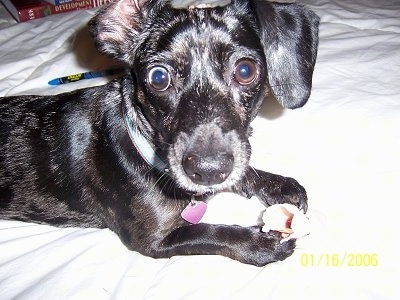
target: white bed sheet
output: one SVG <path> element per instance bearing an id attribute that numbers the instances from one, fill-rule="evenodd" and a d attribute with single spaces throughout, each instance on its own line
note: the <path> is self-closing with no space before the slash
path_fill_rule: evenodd
<path id="1" fill-rule="evenodd" d="M 283 110 L 273 101 L 266 101 L 259 116 L 254 122 L 253 150 L 252 163 L 259 168 L 298 179 L 307 189 L 309 197 L 309 215 L 312 226 L 311 234 L 300 241 L 295 254 L 286 260 L 260 268 L 242 264 L 223 257 L 213 256 L 174 257 L 170 259 L 152 259 L 127 250 L 110 230 L 63 228 L 9 221 L 0 221 L 0 299 L 399 299 L 399 236 L 397 226 L 400 182 L 400 0 L 385 1 L 365 0 L 350 1 L 304 0 L 321 17 L 319 53 L 315 70 L 312 96 L 305 107 L 294 111 Z M 34 93 L 39 94 L 52 94 L 106 82 L 105 77 L 56 87 L 48 87 L 46 82 L 52 78 L 106 66 L 110 62 L 89 53 L 90 41 L 81 29 L 94 12 L 93 10 L 53 16 L 16 25 L 1 6 L 0 11 L 0 96 Z M 232 196 L 224 193 L 226 199 Z"/>

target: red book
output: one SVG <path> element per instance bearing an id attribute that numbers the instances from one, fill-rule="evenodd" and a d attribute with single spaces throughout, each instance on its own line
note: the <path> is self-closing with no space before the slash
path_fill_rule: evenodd
<path id="1" fill-rule="evenodd" d="M 0 0 L 3 4 L 11 14 L 18 22 L 22 22 L 30 20 L 44 17 L 49 15 L 56 14 L 78 10 L 92 8 L 100 6 L 115 1 L 113 0 L 76 0 L 63 4 L 57 5 L 53 5 L 45 1 L 37 0 Z"/>

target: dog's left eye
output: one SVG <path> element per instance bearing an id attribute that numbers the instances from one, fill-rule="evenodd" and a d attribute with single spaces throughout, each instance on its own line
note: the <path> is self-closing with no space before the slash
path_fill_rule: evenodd
<path id="1" fill-rule="evenodd" d="M 258 68 L 256 62 L 253 60 L 248 58 L 245 58 L 241 59 L 236 62 L 233 75 L 235 80 L 241 85 L 248 85 L 252 83 L 256 78 L 258 74 Z"/>
<path id="2" fill-rule="evenodd" d="M 171 78 L 169 73 L 167 69 L 163 67 L 157 66 L 152 68 L 148 71 L 148 78 L 147 78 L 149 86 L 155 90 L 161 92 L 161 91 L 165 91 L 170 87 L 171 83 Z"/>

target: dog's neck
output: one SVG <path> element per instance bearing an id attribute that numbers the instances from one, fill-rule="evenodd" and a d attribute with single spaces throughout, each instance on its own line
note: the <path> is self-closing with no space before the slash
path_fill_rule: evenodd
<path id="1" fill-rule="evenodd" d="M 155 152 L 155 146 L 147 139 L 142 134 L 138 128 L 133 126 L 132 122 L 127 114 L 125 114 L 125 120 L 127 129 L 132 142 L 135 147 L 145 161 L 151 166 L 162 172 L 168 172 L 168 167 L 167 163 L 162 160 Z"/>

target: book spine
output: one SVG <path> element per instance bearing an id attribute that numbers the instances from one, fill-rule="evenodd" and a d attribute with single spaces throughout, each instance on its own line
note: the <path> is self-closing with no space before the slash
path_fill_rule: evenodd
<path id="1" fill-rule="evenodd" d="M 58 5 L 67 4 L 73 2 L 79 2 L 79 0 L 45 0 L 48 2 L 54 5 Z M 96 7 L 101 6 L 108 3 L 115 1 L 116 0 L 90 0 L 92 7 Z"/>
<path id="2" fill-rule="evenodd" d="M 93 0 L 91 1 L 93 6 L 94 7 L 98 7 L 112 2 L 116 2 L 116 0 Z"/>
<path id="3" fill-rule="evenodd" d="M 44 17 L 44 12 L 49 5 L 39 5 L 39 6 L 21 9 L 18 10 L 18 14 L 19 22 L 23 22 L 27 21 Z"/>
<path id="4" fill-rule="evenodd" d="M 75 0 L 64 4 L 56 5 L 51 7 L 52 11 L 53 14 L 58 13 L 67 12 L 76 10 L 94 8 L 115 1 L 113 0 Z"/>
<path id="5" fill-rule="evenodd" d="M 54 2 L 54 5 L 59 5 L 69 3 L 75 1 L 73 0 L 54 0 L 55 4 Z"/>
<path id="6" fill-rule="evenodd" d="M 54 5 L 59 5 L 69 3 L 74 1 L 76 0 L 44 0 L 47 2 Z"/>
<path id="7" fill-rule="evenodd" d="M 76 0 L 71 2 L 63 4 L 50 6 L 52 14 L 56 14 L 60 13 L 73 11 L 83 9 L 93 8 L 92 1 L 90 0 Z"/>
<path id="8" fill-rule="evenodd" d="M 68 3 L 58 5 L 46 4 L 40 4 L 37 6 L 18 10 L 19 20 L 21 22 L 27 21 L 44 17 L 49 15 L 56 14 L 84 9 L 94 8 L 115 1 L 113 0 L 74 0 Z"/>

